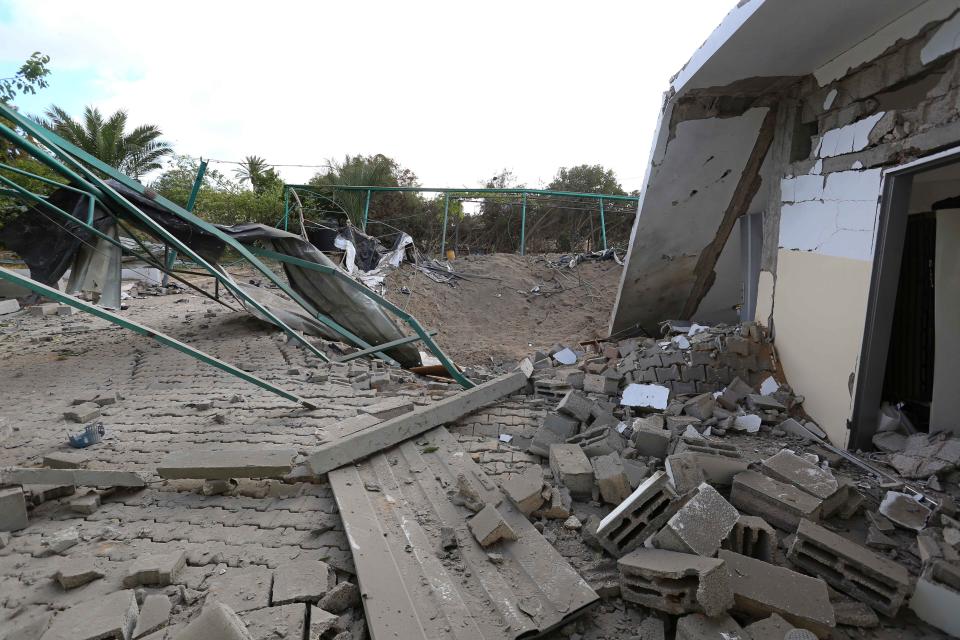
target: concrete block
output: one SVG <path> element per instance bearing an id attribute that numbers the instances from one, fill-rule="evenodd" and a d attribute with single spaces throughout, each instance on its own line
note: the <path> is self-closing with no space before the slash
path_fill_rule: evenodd
<path id="1" fill-rule="evenodd" d="M 925 567 L 917 581 L 909 606 L 920 619 L 954 637 L 960 637 L 960 577 L 957 566 L 938 560 Z"/>
<path id="2" fill-rule="evenodd" d="M 60 613 L 55 617 L 51 625 L 41 637 L 41 640 L 130 640 L 139 612 L 134 590 L 123 590 L 79 603 Z M 203 640 L 210 640 L 211 635 Z"/>
<path id="3" fill-rule="evenodd" d="M 788 552 L 788 557 L 793 564 L 805 571 L 822 578 L 834 588 L 867 604 L 885 615 L 895 616 L 909 593 L 911 585 L 909 573 L 905 567 L 873 552 L 808 520 L 801 520 L 794 541 Z"/>
<path id="4" fill-rule="evenodd" d="M 796 628 L 779 615 L 775 613 L 764 619 L 748 625 L 744 628 L 751 640 L 785 640 L 787 633 Z"/>
<path id="5" fill-rule="evenodd" d="M 706 480 L 702 470 L 693 454 L 670 455 L 665 461 L 665 471 L 675 492 L 679 495 L 685 495 L 693 491 Z"/>
<path id="6" fill-rule="evenodd" d="M 556 480 L 568 488 L 573 497 L 589 499 L 592 493 L 594 476 L 593 469 L 587 456 L 577 444 L 559 444 L 550 446 L 549 458 L 551 469 Z"/>
<path id="7" fill-rule="evenodd" d="M 621 576 L 621 592 L 623 599 L 640 605 L 675 615 L 698 612 L 711 616 L 722 615 L 733 605 L 733 593 L 730 587 L 730 577 L 722 560 L 656 549 L 640 548 L 619 559 L 618 566 Z"/>
<path id="8" fill-rule="evenodd" d="M 686 503 L 670 518 L 664 526 L 653 538 L 653 545 L 658 548 L 710 557 L 714 556 L 738 520 L 740 514 L 710 484 L 702 483 L 696 490 Z"/>
<path id="9" fill-rule="evenodd" d="M 776 530 L 760 517 L 755 516 L 741 515 L 722 544 L 721 548 L 749 557 L 772 563 L 778 542 Z"/>
<path id="10" fill-rule="evenodd" d="M 754 388 L 736 376 L 725 388 L 717 400 L 720 405 L 726 409 L 732 411 L 736 410 L 738 403 L 745 399 L 748 395 L 754 393 Z"/>
<path id="11" fill-rule="evenodd" d="M 637 451 L 639 455 L 664 459 L 668 453 L 671 441 L 671 433 L 665 429 L 646 426 L 638 418 L 633 425 L 633 434 L 629 437 L 633 446 Z"/>
<path id="12" fill-rule="evenodd" d="M 725 550 L 720 550 L 717 557 L 724 561 L 730 577 L 730 587 L 734 595 L 734 610 L 759 618 L 776 613 L 795 626 L 811 631 L 821 638 L 829 637 L 831 631 L 835 626 L 835 619 L 827 585 L 823 580 L 804 575 L 787 569 Z"/>
<path id="13" fill-rule="evenodd" d="M 496 508 L 496 507 L 488 503 L 482 510 L 470 519 L 467 523 L 471 531 L 481 546 L 487 547 L 501 540 L 517 540 L 516 534 Z"/>
<path id="14" fill-rule="evenodd" d="M 83 467 L 90 458 L 86 455 L 81 453 L 65 452 L 52 452 L 44 455 L 43 460 L 43 466 L 54 469 L 74 469 Z"/>
<path id="15" fill-rule="evenodd" d="M 220 602 L 214 601 L 208 601 L 199 615 L 195 618 L 181 631 L 175 636 L 173 640 L 253 640 L 244 623 L 230 607 Z"/>
<path id="16" fill-rule="evenodd" d="M 89 493 L 70 500 L 68 504 L 72 511 L 85 515 L 89 515 L 95 512 L 100 507 L 101 501 L 99 493 Z"/>
<path id="17" fill-rule="evenodd" d="M 839 483 L 829 470 L 825 470 L 788 450 L 783 450 L 761 462 L 761 470 L 764 474 L 782 482 L 792 485 L 821 500 L 826 501 L 835 495 L 839 489 Z"/>
<path id="18" fill-rule="evenodd" d="M 682 616 L 677 622 L 675 639 L 680 640 L 753 640 L 735 620 L 726 613 L 715 617 L 708 617 L 699 613 Z"/>
<path id="19" fill-rule="evenodd" d="M 293 458 L 298 454 L 294 449 L 257 449 L 242 449 L 186 450 L 168 454 L 157 466 L 158 475 L 165 479 L 218 479 L 222 480 L 234 478 L 281 478 L 291 471 Z"/>
<path id="20" fill-rule="evenodd" d="M 272 588 L 271 605 L 275 606 L 296 603 L 316 603 L 335 585 L 336 579 L 335 573 L 326 563 L 319 561 L 308 561 L 281 566 L 274 570 Z"/>
<path id="21" fill-rule="evenodd" d="M 132 638 L 137 639 L 164 627 L 168 624 L 172 608 L 170 600 L 167 595 L 161 594 L 152 594 L 146 596 L 139 614 Z"/>
<path id="22" fill-rule="evenodd" d="M 542 468 L 538 465 L 534 465 L 519 473 L 507 474 L 506 479 L 501 482 L 501 488 L 514 505 L 525 515 L 529 515 L 541 507 L 544 501 L 543 494 L 543 488 L 544 482 Z"/>
<path id="23" fill-rule="evenodd" d="M 606 455 L 593 457 L 591 460 L 597 485 L 603 500 L 610 504 L 616 505 L 628 498 L 631 493 L 632 489 L 619 454 L 615 451 Z"/>
<path id="24" fill-rule="evenodd" d="M 0 472 L 0 484 L 41 485 L 103 487 L 124 487 L 137 488 L 144 487 L 146 483 L 140 475 L 134 472 L 120 471 L 75 469 L 51 469 L 16 467 L 1 467 Z"/>
<path id="25" fill-rule="evenodd" d="M 101 409 L 98 404 L 91 402 L 86 402 L 72 407 L 63 413 L 63 418 L 71 422 L 82 423 L 86 423 L 95 419 L 101 415 Z"/>
<path id="26" fill-rule="evenodd" d="M 550 491 L 549 503 L 544 505 L 540 511 L 534 513 L 542 517 L 549 519 L 558 519 L 565 520 L 572 514 L 572 497 L 569 490 L 565 487 L 553 487 Z"/>
<path id="27" fill-rule="evenodd" d="M 77 309 L 71 306 L 67 305 L 57 305 L 57 315 L 64 317 L 73 315 L 78 313 Z"/>
<path id="28" fill-rule="evenodd" d="M 20 310 L 19 302 L 15 299 L 4 299 L 0 301 L 0 315 L 5 315 L 9 314 L 14 313 Z"/>
<path id="29" fill-rule="evenodd" d="M 709 420 L 713 415 L 714 409 L 716 402 L 712 394 L 705 393 L 687 400 L 683 405 L 683 413 L 689 416 L 702 420 Z"/>
<path id="30" fill-rule="evenodd" d="M 60 563 L 54 577 L 63 589 L 68 590 L 78 587 L 103 577 L 104 573 L 98 570 L 92 556 L 85 557 L 73 557 L 65 559 Z"/>
<path id="31" fill-rule="evenodd" d="M 18 531 L 28 526 L 28 518 L 23 489 L 19 487 L 8 487 L 6 488 L 0 488 L 0 531 Z"/>
<path id="32" fill-rule="evenodd" d="M 43 303 L 30 306 L 28 309 L 31 316 L 36 317 L 43 317 L 56 315 L 58 304 L 56 303 Z"/>
<path id="33" fill-rule="evenodd" d="M 137 558 L 128 570 L 123 579 L 124 588 L 132 588 L 142 586 L 154 586 L 158 587 L 167 586 L 174 583 L 186 564 L 186 552 L 181 549 L 164 554 L 158 554 L 144 555 Z"/>
<path id="34" fill-rule="evenodd" d="M 566 443 L 579 445 L 588 458 L 621 451 L 625 448 L 624 438 L 613 428 L 606 426 L 599 426 L 587 430 L 582 433 L 569 438 Z"/>
<path id="35" fill-rule="evenodd" d="M 682 505 L 665 472 L 658 471 L 637 488 L 630 496 L 611 511 L 601 522 L 598 528 L 597 535 L 602 546 L 615 557 L 619 557 L 642 545 L 646 539 L 655 533 Z"/>
<path id="36" fill-rule="evenodd" d="M 559 413 L 567 415 L 583 422 L 588 420 L 591 414 L 591 410 L 595 403 L 582 392 L 574 389 L 566 393 L 556 408 Z"/>
<path id="37" fill-rule="evenodd" d="M 621 458 L 621 463 L 623 467 L 632 491 L 638 487 L 649 475 L 649 467 L 645 464 L 634 459 L 628 458 Z"/>
<path id="38" fill-rule="evenodd" d="M 822 501 L 794 487 L 753 471 L 745 471 L 736 475 L 733 480 L 730 502 L 736 507 L 747 514 L 762 516 L 770 524 L 787 531 L 794 531 L 802 519 L 819 520 Z"/>
<path id="39" fill-rule="evenodd" d="M 615 395 L 619 389 L 619 380 L 609 377 L 603 374 L 585 374 L 583 380 L 583 391 L 589 393 L 594 393 L 608 395 Z"/>
<path id="40" fill-rule="evenodd" d="M 325 611 L 336 614 L 340 614 L 348 609 L 356 607 L 361 604 L 361 596 L 359 588 L 351 582 L 340 582 L 334 587 L 319 601 L 318 606 Z"/>

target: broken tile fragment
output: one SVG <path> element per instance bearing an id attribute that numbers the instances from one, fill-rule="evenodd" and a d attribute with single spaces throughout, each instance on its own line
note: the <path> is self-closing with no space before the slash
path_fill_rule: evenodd
<path id="1" fill-rule="evenodd" d="M 164 627 L 168 625 L 172 607 L 169 598 L 163 594 L 151 594 L 146 596 L 140 611 L 132 637 L 135 640 Z"/>
<path id="2" fill-rule="evenodd" d="M 94 558 L 90 556 L 85 557 L 67 558 L 58 565 L 58 569 L 53 578 L 58 582 L 63 589 L 68 590 L 81 586 L 104 576 L 105 574 L 97 569 L 95 563 Z"/>
<path id="3" fill-rule="evenodd" d="M 134 561 L 123 579 L 124 587 L 131 588 L 142 586 L 167 586 L 175 582 L 186 563 L 186 552 L 181 549 L 164 554 L 154 554 L 141 556 Z"/>
<path id="4" fill-rule="evenodd" d="M 51 625 L 41 637 L 41 640 L 130 640 L 139 612 L 134 590 L 123 590 L 79 603 L 56 615 Z"/>

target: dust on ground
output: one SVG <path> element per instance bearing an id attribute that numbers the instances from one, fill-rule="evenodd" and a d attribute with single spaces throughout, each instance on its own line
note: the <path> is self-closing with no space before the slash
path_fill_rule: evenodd
<path id="1" fill-rule="evenodd" d="M 413 315 L 427 328 L 439 330 L 436 341 L 460 365 L 486 365 L 517 361 L 530 354 L 532 347 L 543 347 L 556 343 L 571 344 L 596 337 L 603 337 L 619 283 L 622 267 L 612 260 L 582 263 L 573 268 L 552 266 L 559 255 L 520 256 L 515 254 L 492 254 L 459 257 L 450 263 L 454 271 L 467 279 L 457 279 L 454 286 L 434 281 L 406 262 L 386 279 L 387 297 Z M 403 286 L 409 290 L 409 294 L 401 293 Z"/>

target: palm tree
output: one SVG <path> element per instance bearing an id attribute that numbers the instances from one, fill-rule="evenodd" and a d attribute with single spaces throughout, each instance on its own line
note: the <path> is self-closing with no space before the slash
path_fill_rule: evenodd
<path id="1" fill-rule="evenodd" d="M 241 184 L 246 182 L 250 183 L 252 189 L 257 193 L 261 193 L 270 182 L 279 178 L 274 170 L 263 157 L 255 156 L 246 156 L 244 161 L 240 163 L 240 167 L 234 170 L 234 174 Z"/>
<path id="2" fill-rule="evenodd" d="M 142 125 L 127 132 L 127 113 L 120 109 L 105 120 L 98 108 L 89 106 L 85 107 L 82 121 L 74 120 L 64 109 L 52 104 L 45 112 L 46 118 L 37 118 L 39 123 L 65 139 L 103 162 L 136 179 L 162 166 L 160 161 L 174 151 L 167 142 L 160 140 L 163 132 L 155 125 Z"/>

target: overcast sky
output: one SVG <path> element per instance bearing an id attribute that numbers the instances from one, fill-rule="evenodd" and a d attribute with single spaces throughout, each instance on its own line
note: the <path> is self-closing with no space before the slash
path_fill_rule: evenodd
<path id="1" fill-rule="evenodd" d="M 156 123 L 179 153 L 233 161 L 255 153 L 277 164 L 318 164 L 347 154 L 387 154 L 416 172 L 424 186 L 474 186 L 506 167 L 530 188 L 548 183 L 558 167 L 597 162 L 615 170 L 625 189 L 640 189 L 663 91 L 674 74 L 735 4 L 733 0 L 624 1 L 350 2 L 215 2 L 206 0 L 145 2 L 0 0 L 0 77 L 7 77 L 36 49 L 51 55 L 50 87 L 33 97 L 19 98 L 15 103 L 26 113 L 38 113 L 53 102 L 78 115 L 87 103 L 108 111 L 125 107 L 133 124 Z M 306 181 L 317 169 L 281 167 L 281 174 L 288 183 Z"/>

